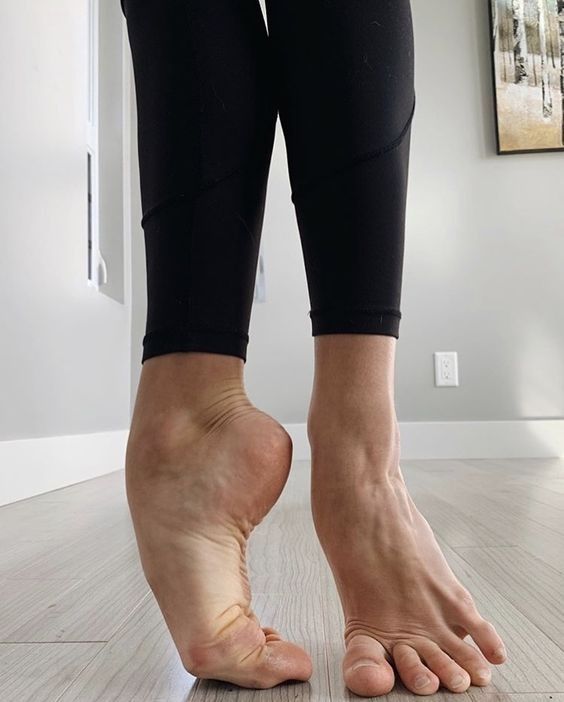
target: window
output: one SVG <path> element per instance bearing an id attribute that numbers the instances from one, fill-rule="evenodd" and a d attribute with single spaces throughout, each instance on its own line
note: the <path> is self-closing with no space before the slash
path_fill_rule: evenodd
<path id="1" fill-rule="evenodd" d="M 87 112 L 86 143 L 86 177 L 87 219 L 86 268 L 88 285 L 120 302 L 124 302 L 124 228 L 123 151 L 123 85 L 123 18 L 119 2 L 108 2 L 97 0 L 89 0 L 88 7 Z"/>

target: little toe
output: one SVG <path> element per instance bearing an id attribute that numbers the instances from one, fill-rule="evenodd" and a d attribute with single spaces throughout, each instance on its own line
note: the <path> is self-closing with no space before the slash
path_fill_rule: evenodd
<path id="1" fill-rule="evenodd" d="M 480 649 L 487 660 L 493 664 L 499 665 L 506 661 L 507 656 L 503 642 L 493 624 L 480 616 L 475 623 L 466 627 L 470 635 Z"/>
<path id="2" fill-rule="evenodd" d="M 265 634 L 267 642 L 279 640 L 283 637 L 281 637 L 278 631 L 270 627 L 261 627 L 264 634 Z"/>
<path id="3" fill-rule="evenodd" d="M 420 695 L 427 695 L 435 693 L 439 689 L 440 681 L 436 674 L 433 672 L 422 662 L 418 652 L 412 646 L 402 643 L 397 643 L 393 649 L 393 656 L 396 668 L 405 686 L 411 691 Z"/>
<path id="4" fill-rule="evenodd" d="M 348 642 L 345 656 L 343 660 L 343 672 L 345 683 L 350 690 L 359 696 L 371 697 L 386 694 L 393 689 L 395 681 L 395 675 L 392 667 L 386 658 L 386 651 L 380 642 L 366 635 L 356 635 Z"/>
<path id="5" fill-rule="evenodd" d="M 471 683 L 471 678 L 468 672 L 455 661 L 434 642 L 430 640 L 427 640 L 416 646 L 417 650 L 427 667 L 435 673 L 443 686 L 453 692 L 463 692 L 467 690 Z"/>

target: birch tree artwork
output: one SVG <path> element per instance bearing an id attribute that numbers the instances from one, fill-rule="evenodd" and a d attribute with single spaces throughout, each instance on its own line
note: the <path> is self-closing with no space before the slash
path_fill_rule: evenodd
<path id="1" fill-rule="evenodd" d="M 508 153 L 564 149 L 564 0 L 490 0 L 491 14 L 491 30 L 497 121 L 498 153 Z"/>
<path id="2" fill-rule="evenodd" d="M 528 57 L 527 42 L 524 14 L 524 0 L 512 0 L 513 30 L 513 44 L 515 75 L 515 84 L 528 84 L 528 70 L 527 61 Z"/>

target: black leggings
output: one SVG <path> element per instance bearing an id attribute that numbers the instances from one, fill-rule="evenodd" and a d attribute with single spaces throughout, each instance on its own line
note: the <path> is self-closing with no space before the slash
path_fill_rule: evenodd
<path id="1" fill-rule="evenodd" d="M 384 334 L 398 338 L 410 135 L 415 104 L 413 31 L 409 0 L 267 0 L 268 35 L 258 0 L 122 0 L 133 61 L 138 121 L 138 146 L 147 274 L 147 317 L 142 360 L 174 351 L 206 351 L 245 358 L 268 176 L 278 112 L 284 134 L 291 187 L 307 275 L 313 335 L 344 333 Z"/>

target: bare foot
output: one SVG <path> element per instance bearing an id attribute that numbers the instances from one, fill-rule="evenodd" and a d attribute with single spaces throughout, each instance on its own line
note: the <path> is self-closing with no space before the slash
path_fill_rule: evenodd
<path id="1" fill-rule="evenodd" d="M 428 523 L 418 510 L 407 491 L 399 465 L 399 434 L 395 413 L 387 410 L 364 417 L 342 416 L 340 424 L 331 425 L 328 409 L 317 404 L 317 414 L 309 429 L 312 448 L 312 509 L 316 529 L 334 575 L 344 611 L 346 652 L 343 663 L 344 679 L 350 690 L 361 696 L 375 696 L 388 693 L 394 686 L 395 675 L 391 662 L 407 688 L 420 695 L 432 694 L 442 685 L 454 692 L 463 692 L 472 684 L 487 685 L 491 677 L 490 663 L 499 664 L 506 660 L 503 644 L 493 625 L 480 615 L 469 592 L 457 579 L 445 559 Z M 469 633 L 480 650 L 463 640 Z"/>
<path id="2" fill-rule="evenodd" d="M 248 400 L 242 385 L 242 361 L 233 357 L 194 353 L 163 355 L 144 362 L 126 456 L 127 493 L 145 575 L 153 591 L 186 669 L 196 677 L 217 679 L 252 688 L 269 688 L 287 680 L 307 680 L 311 674 L 311 660 L 301 648 L 282 640 L 275 630 L 261 627 L 251 608 L 251 595 L 247 577 L 245 553 L 248 536 L 277 500 L 287 479 L 292 450 L 289 435 L 272 418 L 256 409 Z"/>

